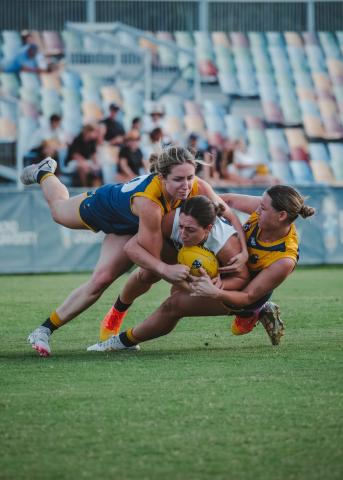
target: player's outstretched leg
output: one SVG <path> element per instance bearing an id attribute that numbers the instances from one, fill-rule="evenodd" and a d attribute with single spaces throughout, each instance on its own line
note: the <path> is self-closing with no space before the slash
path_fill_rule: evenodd
<path id="1" fill-rule="evenodd" d="M 265 329 L 273 345 L 279 345 L 282 337 L 284 335 L 285 329 L 284 324 L 280 317 L 280 311 L 279 306 L 272 302 L 266 302 L 262 308 L 259 314 L 259 320 Z"/>
<path id="2" fill-rule="evenodd" d="M 79 210 L 80 203 L 85 199 L 85 194 L 80 194 L 70 199 L 68 190 L 64 184 L 54 174 L 57 165 L 54 159 L 48 157 L 37 164 L 34 164 L 24 168 L 21 175 L 21 180 L 25 185 L 29 185 L 33 183 L 38 183 L 41 188 L 44 197 L 48 204 L 53 220 L 57 223 L 69 228 L 76 229 L 84 229 L 86 228 L 80 217 Z"/>
<path id="3" fill-rule="evenodd" d="M 58 329 L 62 327 L 90 306 L 95 303 L 112 282 L 131 267 L 132 263 L 123 251 L 125 243 L 132 237 L 129 235 L 118 236 L 114 234 L 107 234 L 104 239 L 99 259 L 92 275 L 89 280 L 73 291 L 56 310 L 52 312 L 48 318 L 36 329 L 30 334 L 28 339 L 32 346 L 41 354 L 41 349 L 47 357 L 50 353 L 49 340 L 51 335 Z"/>
<path id="4" fill-rule="evenodd" d="M 30 185 L 35 183 L 39 183 L 45 176 L 49 175 L 53 175 L 57 167 L 57 162 L 53 159 L 51 157 L 47 157 L 39 163 L 30 165 L 24 168 L 20 176 L 21 182 L 25 185 Z"/>

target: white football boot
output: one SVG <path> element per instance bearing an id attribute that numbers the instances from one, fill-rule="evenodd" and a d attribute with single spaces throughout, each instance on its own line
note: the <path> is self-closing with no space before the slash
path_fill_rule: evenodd
<path id="1" fill-rule="evenodd" d="M 51 157 L 47 157 L 39 163 L 30 165 L 24 168 L 20 176 L 20 180 L 24 185 L 28 185 L 32 184 L 37 183 L 37 176 L 40 171 L 53 174 L 57 167 L 57 162 L 53 159 Z"/>
<path id="2" fill-rule="evenodd" d="M 37 351 L 41 357 L 47 357 L 50 355 L 51 351 L 49 343 L 49 339 L 51 335 L 49 328 L 42 326 L 37 328 L 28 336 L 27 341 L 31 344 L 33 349 Z"/>
<path id="3" fill-rule="evenodd" d="M 135 345 L 130 347 L 125 346 L 121 341 L 118 334 L 114 336 L 111 336 L 108 340 L 102 341 L 88 347 L 86 351 L 108 352 L 108 351 L 133 350 L 137 351 L 141 349 L 140 348 L 139 345 Z"/>
<path id="4" fill-rule="evenodd" d="M 273 345 L 279 345 L 282 337 L 284 335 L 285 329 L 284 324 L 280 317 L 280 310 L 278 306 L 272 302 L 266 302 L 262 308 L 259 314 L 259 321 L 265 329 Z"/>

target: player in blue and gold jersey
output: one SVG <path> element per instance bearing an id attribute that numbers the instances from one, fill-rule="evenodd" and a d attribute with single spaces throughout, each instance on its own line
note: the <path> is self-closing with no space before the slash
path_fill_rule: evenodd
<path id="1" fill-rule="evenodd" d="M 283 325 L 278 316 L 277 306 L 268 301 L 274 289 L 280 285 L 293 271 L 298 261 L 298 240 L 294 223 L 298 216 L 306 218 L 314 214 L 314 209 L 304 204 L 304 199 L 297 190 L 289 186 L 278 185 L 270 188 L 260 197 L 231 194 L 221 196 L 231 207 L 251 215 L 244 226 L 248 248 L 249 259 L 247 264 L 251 280 L 241 291 L 222 288 L 213 282 L 205 273 L 199 278 L 192 277 L 191 288 L 192 294 L 181 292 L 174 293 L 149 317 L 136 327 L 89 348 L 96 351 L 119 350 L 131 347 L 138 343 L 169 333 L 182 317 L 237 314 L 232 326 L 233 334 L 249 333 L 260 319 L 274 345 L 278 344 L 283 333 Z M 230 274 L 230 267 L 219 268 L 222 274 Z M 151 257 L 149 267 L 153 272 L 154 266 Z M 145 252 L 141 250 L 135 254 L 146 256 Z"/>
<path id="2" fill-rule="evenodd" d="M 22 170 L 21 181 L 26 185 L 38 183 L 41 188 L 55 222 L 72 229 L 90 229 L 94 231 L 102 231 L 106 234 L 103 243 L 99 260 L 90 279 L 70 294 L 66 300 L 46 319 L 44 323 L 29 335 L 28 340 L 41 356 L 48 356 L 50 352 L 49 338 L 52 332 L 74 318 L 96 301 L 110 284 L 132 266 L 132 261 L 126 251 L 125 246 L 132 236 L 136 233 L 139 246 L 159 260 L 163 242 L 161 223 L 164 214 L 176 208 L 187 198 L 201 193 L 216 201 L 220 201 L 225 206 L 224 217 L 231 221 L 240 236 L 242 249 L 233 260 L 236 266 L 244 264 L 247 259 L 247 252 L 244 233 L 238 219 L 224 202 L 215 194 L 210 185 L 195 176 L 196 160 L 191 152 L 181 147 L 170 147 L 151 159 L 151 174 L 138 177 L 125 184 L 107 185 L 99 188 L 95 191 L 69 198 L 69 193 L 67 189 L 54 174 L 57 165 L 53 159 L 48 158 L 36 165 L 31 165 Z M 162 264 L 163 278 L 172 283 L 182 281 L 188 277 L 188 268 L 184 266 Z"/>

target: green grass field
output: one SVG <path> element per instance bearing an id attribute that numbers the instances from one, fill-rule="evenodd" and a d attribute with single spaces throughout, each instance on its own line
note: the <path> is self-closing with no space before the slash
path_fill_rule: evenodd
<path id="1" fill-rule="evenodd" d="M 0 479 L 7 479 L 162 479 L 202 479 L 265 480 L 292 479 L 331 480 L 343 478 L 342 364 L 343 268 L 300 268 L 273 296 L 280 305 L 286 325 L 286 334 L 280 347 L 272 347 L 262 327 L 258 326 L 250 335 L 234 338 L 229 332 L 229 317 L 186 319 L 167 337 L 143 344 L 141 351 L 106 354 L 88 353 L 84 349 L 97 339 L 99 321 L 118 292 L 126 277 L 109 290 L 97 304 L 74 321 L 54 334 L 52 341 L 53 356 L 42 360 L 25 342 L 27 334 L 47 317 L 51 309 L 59 304 L 70 290 L 83 282 L 87 275 L 0 276 L 1 334 L 1 430 Z M 163 282 L 133 306 L 124 326 L 136 324 L 155 308 L 168 293 L 168 286 Z"/>

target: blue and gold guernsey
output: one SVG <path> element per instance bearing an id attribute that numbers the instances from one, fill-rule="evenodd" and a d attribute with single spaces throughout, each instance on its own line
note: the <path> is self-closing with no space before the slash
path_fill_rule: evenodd
<path id="1" fill-rule="evenodd" d="M 119 235 L 132 234 L 137 233 L 139 224 L 139 217 L 132 212 L 132 200 L 136 197 L 144 197 L 159 205 L 163 215 L 180 206 L 182 202 L 182 199 L 170 204 L 166 198 L 160 177 L 156 174 L 150 174 L 139 176 L 124 184 L 111 184 L 105 185 L 92 192 L 88 192 L 86 198 L 81 202 L 79 210 L 81 219 L 86 227 L 96 232 L 101 231 L 105 233 L 114 233 Z M 197 178 L 195 178 L 192 189 L 188 197 L 189 198 L 198 194 L 198 183 Z"/>
<path id="2" fill-rule="evenodd" d="M 243 226 L 243 229 L 245 233 L 249 258 L 247 264 L 251 279 L 257 276 L 259 272 L 267 268 L 275 262 L 284 258 L 289 258 L 295 261 L 294 266 L 296 266 L 299 256 L 298 239 L 295 226 L 292 223 L 290 229 L 286 236 L 274 242 L 261 242 L 258 237 L 260 230 L 258 224 L 259 216 L 257 212 L 253 212 Z M 250 305 L 240 308 L 228 304 L 227 302 L 223 302 L 226 307 L 229 307 L 230 313 L 234 312 L 243 317 L 248 317 L 252 315 L 266 303 L 274 292 L 270 291 L 257 301 Z"/>
<path id="3" fill-rule="evenodd" d="M 255 277 L 257 273 L 268 267 L 275 262 L 283 258 L 291 258 L 297 264 L 299 256 L 298 238 L 295 226 L 292 223 L 290 229 L 286 236 L 274 242 L 263 242 L 259 240 L 259 229 L 258 224 L 259 216 L 257 212 L 253 212 L 243 227 L 244 232 L 245 232 L 249 257 L 247 264 L 251 277 Z"/>

